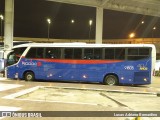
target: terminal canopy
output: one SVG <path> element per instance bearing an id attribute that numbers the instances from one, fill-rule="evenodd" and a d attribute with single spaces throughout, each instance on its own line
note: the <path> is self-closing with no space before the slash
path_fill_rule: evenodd
<path id="1" fill-rule="evenodd" d="M 107 9 L 119 11 L 134 13 L 139 14 L 154 16 L 156 16 L 160 17 L 160 0 L 49 0 L 47 1 L 52 1 L 65 3 L 81 5 L 85 6 L 96 7 L 104 7 L 102 8 Z"/>

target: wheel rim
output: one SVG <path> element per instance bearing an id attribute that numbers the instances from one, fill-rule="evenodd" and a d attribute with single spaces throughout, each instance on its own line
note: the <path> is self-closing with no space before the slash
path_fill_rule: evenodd
<path id="1" fill-rule="evenodd" d="M 110 85 L 115 85 L 115 83 L 116 83 L 114 78 L 113 77 L 109 77 L 107 80 L 107 84 Z"/>
<path id="2" fill-rule="evenodd" d="M 28 74 L 26 78 L 28 79 L 26 80 L 32 80 L 33 76 L 30 74 Z"/>

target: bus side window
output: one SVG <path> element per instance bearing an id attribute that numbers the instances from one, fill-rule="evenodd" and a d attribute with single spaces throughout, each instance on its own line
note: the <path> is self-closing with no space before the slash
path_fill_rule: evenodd
<path id="1" fill-rule="evenodd" d="M 105 59 L 114 59 L 115 52 L 114 48 L 106 48 L 105 51 Z"/>
<path id="2" fill-rule="evenodd" d="M 64 51 L 64 58 L 67 59 L 72 59 L 73 55 L 73 48 L 66 48 Z"/>
<path id="3" fill-rule="evenodd" d="M 26 48 L 27 47 L 22 47 L 20 48 L 15 48 L 14 50 L 16 55 L 17 55 L 21 56 L 25 50 Z"/>
<path id="4" fill-rule="evenodd" d="M 46 48 L 45 57 L 46 58 L 56 59 L 60 58 L 61 54 L 61 49 L 59 48 Z"/>
<path id="5" fill-rule="evenodd" d="M 82 59 L 82 49 L 80 48 L 65 48 L 64 53 L 64 58 L 67 59 Z"/>
<path id="6" fill-rule="evenodd" d="M 115 51 L 115 59 L 120 60 L 124 60 L 125 58 L 125 49 L 123 48 L 116 48 Z"/>
<path id="7" fill-rule="evenodd" d="M 128 55 L 138 55 L 138 49 L 136 48 L 128 48 Z"/>
<path id="8" fill-rule="evenodd" d="M 92 48 L 86 48 L 84 51 L 84 59 L 93 59 L 94 58 L 93 53 L 94 55 L 93 50 Z"/>
<path id="9" fill-rule="evenodd" d="M 102 49 L 100 48 L 95 48 L 94 51 L 94 59 L 102 59 Z"/>
<path id="10" fill-rule="evenodd" d="M 36 58 L 36 52 L 37 48 L 30 48 L 30 49 L 27 54 L 26 57 L 27 58 Z"/>
<path id="11" fill-rule="evenodd" d="M 18 62 L 20 58 L 24 51 L 25 51 L 26 47 L 20 47 L 22 48 L 17 48 L 13 49 L 16 57 L 16 61 Z"/>
<path id="12" fill-rule="evenodd" d="M 44 55 L 44 48 L 39 47 L 41 48 L 32 47 L 34 48 L 30 48 L 30 49 L 27 54 L 26 57 L 27 58 L 45 58 L 43 57 Z"/>
<path id="13" fill-rule="evenodd" d="M 88 48 L 84 50 L 84 59 L 102 59 L 102 49 L 100 48 L 93 48 L 95 49 L 91 48 Z"/>
<path id="14" fill-rule="evenodd" d="M 36 53 L 36 58 L 43 58 L 44 54 L 43 56 L 44 52 L 44 48 L 37 48 Z"/>
<path id="15" fill-rule="evenodd" d="M 128 55 L 127 59 L 130 60 L 138 60 L 147 58 L 150 54 L 150 49 L 148 48 L 128 48 Z"/>
<path id="16" fill-rule="evenodd" d="M 73 58 L 76 59 L 82 59 L 82 49 L 80 48 L 74 48 L 74 53 Z"/>
<path id="17" fill-rule="evenodd" d="M 139 48 L 139 55 L 150 55 L 150 49 L 148 48 Z"/>

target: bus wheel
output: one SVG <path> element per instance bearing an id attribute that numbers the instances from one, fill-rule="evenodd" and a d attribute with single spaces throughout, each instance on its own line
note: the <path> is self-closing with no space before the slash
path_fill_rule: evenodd
<path id="1" fill-rule="evenodd" d="M 26 81 L 33 81 L 34 79 L 34 73 L 32 72 L 26 72 L 24 77 Z"/>
<path id="2" fill-rule="evenodd" d="M 104 80 L 104 84 L 109 85 L 117 85 L 118 83 L 118 78 L 114 75 L 107 75 Z"/>

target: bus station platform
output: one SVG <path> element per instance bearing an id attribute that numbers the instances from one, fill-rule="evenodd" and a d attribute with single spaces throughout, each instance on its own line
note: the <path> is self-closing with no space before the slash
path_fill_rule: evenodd
<path id="1" fill-rule="evenodd" d="M 104 111 L 159 111 L 160 107 L 159 102 L 160 97 L 158 95 L 160 92 L 160 77 L 155 77 L 151 85 L 135 86 L 109 86 L 98 84 L 79 83 L 45 82 L 36 81 L 32 82 L 28 82 L 21 80 L 13 80 L 2 78 L 0 80 L 0 111 L 58 111 Z M 82 118 L 85 119 L 83 116 L 73 117 L 67 117 L 60 115 L 64 117 L 59 116 L 55 118 L 59 120 L 64 119 L 69 119 L 73 120 Z M 136 117 L 111 117 L 110 120 L 132 120 Z M 88 119 L 99 119 L 98 114 L 97 117 L 91 115 Z M 154 117 L 154 119 L 146 118 L 144 120 L 157 120 L 160 118 Z M 14 119 L 16 118 L 3 117 L 2 119 L 7 120 Z M 45 118 L 41 117 L 40 119 L 48 120 L 53 119 L 49 117 Z M 106 116 L 101 116 L 102 120 L 106 120 Z M 21 118 L 21 120 L 25 119 L 27 118 Z M 19 117 L 15 119 L 20 119 Z"/>

